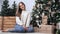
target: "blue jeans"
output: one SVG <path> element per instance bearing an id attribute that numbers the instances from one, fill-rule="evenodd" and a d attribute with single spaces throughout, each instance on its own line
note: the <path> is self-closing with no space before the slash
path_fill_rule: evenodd
<path id="1" fill-rule="evenodd" d="M 21 33 L 30 32 L 34 32 L 34 28 L 31 26 L 28 27 L 27 32 L 24 28 L 24 27 L 17 24 L 15 25 L 15 29 L 11 31 L 8 32 L 12 32 Z"/>

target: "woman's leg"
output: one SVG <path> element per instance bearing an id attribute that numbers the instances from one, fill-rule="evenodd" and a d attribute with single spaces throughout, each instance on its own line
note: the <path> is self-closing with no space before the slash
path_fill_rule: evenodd
<path id="1" fill-rule="evenodd" d="M 22 33 L 24 32 L 24 30 L 23 26 L 21 26 L 17 24 L 16 23 L 14 30 L 8 32 L 11 32 Z"/>
<path id="2" fill-rule="evenodd" d="M 17 31 L 24 32 L 25 31 L 23 27 L 24 26 L 21 26 L 17 24 L 15 27 L 16 32 Z"/>
<path id="3" fill-rule="evenodd" d="M 27 32 L 34 32 L 34 28 L 31 26 L 29 26 L 27 30 Z"/>

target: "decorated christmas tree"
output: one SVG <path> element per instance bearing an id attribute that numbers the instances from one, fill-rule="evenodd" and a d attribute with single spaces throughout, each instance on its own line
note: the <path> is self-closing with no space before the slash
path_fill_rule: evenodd
<path id="1" fill-rule="evenodd" d="M 32 14 L 32 18 L 31 22 L 35 28 L 36 27 L 39 26 L 42 22 L 42 18 L 44 15 L 48 16 L 48 22 L 47 20 L 48 23 L 47 24 L 57 23 L 58 20 L 59 22 L 59 15 L 58 11 L 59 13 L 58 9 L 59 11 L 59 6 L 60 6 L 58 1 L 60 0 L 35 0 L 35 6 L 33 8 Z M 58 18 L 57 16 L 58 14 Z"/>

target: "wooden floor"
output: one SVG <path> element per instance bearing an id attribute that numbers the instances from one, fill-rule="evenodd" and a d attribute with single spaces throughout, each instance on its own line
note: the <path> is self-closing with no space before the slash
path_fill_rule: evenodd
<path id="1" fill-rule="evenodd" d="M 5 33 L 0 32 L 0 34 L 52 34 L 50 33 L 9 33 L 7 32 L 8 33 L 3 32 Z"/>
<path id="2" fill-rule="evenodd" d="M 36 33 L 38 32 L 32 33 L 16 33 L 4 32 L 0 31 L 0 34 L 53 34 L 51 33 Z"/>

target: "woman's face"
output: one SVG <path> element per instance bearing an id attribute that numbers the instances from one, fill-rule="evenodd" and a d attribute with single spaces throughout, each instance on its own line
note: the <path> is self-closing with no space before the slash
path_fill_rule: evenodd
<path id="1" fill-rule="evenodd" d="M 20 9 L 25 10 L 25 6 L 21 3 L 19 5 L 20 7 L 18 8 L 22 8 Z"/>

